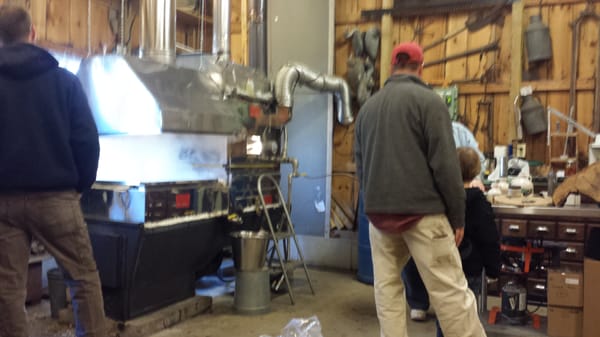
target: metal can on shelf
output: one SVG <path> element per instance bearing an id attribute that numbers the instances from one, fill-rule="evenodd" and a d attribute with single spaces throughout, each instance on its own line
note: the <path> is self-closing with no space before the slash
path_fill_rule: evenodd
<path id="1" fill-rule="evenodd" d="M 568 159 L 566 163 L 565 170 L 565 175 L 567 176 L 571 176 L 576 174 L 577 173 L 577 169 L 575 160 L 573 159 Z"/>

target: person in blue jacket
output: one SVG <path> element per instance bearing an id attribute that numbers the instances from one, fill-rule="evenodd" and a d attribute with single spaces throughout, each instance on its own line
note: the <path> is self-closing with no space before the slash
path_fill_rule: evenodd
<path id="1" fill-rule="evenodd" d="M 29 13 L 22 7 L 3 4 L 0 8 L 0 250 L 0 337 L 29 337 L 25 308 L 28 262 L 32 237 L 41 242 L 63 270 L 66 282 L 71 292 L 77 336 L 107 337 L 101 286 L 87 228 L 79 203 L 80 193 L 90 188 L 96 178 L 99 155 L 99 142 L 98 133 L 85 95 L 78 79 L 72 74 L 58 66 L 58 62 L 46 51 L 34 45 L 35 33 Z"/>

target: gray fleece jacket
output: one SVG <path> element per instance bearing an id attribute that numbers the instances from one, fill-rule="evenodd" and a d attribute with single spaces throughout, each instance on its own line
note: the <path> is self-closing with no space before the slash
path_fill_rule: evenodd
<path id="1" fill-rule="evenodd" d="M 362 106 L 356 120 L 355 131 L 355 157 L 360 186 L 363 193 L 366 213 L 426 215 L 431 214 L 446 214 L 453 228 L 460 228 L 464 226 L 465 210 L 465 195 L 448 111 L 446 106 L 439 96 L 416 76 L 406 75 L 393 75 L 386 82 L 383 88 L 374 95 Z"/>

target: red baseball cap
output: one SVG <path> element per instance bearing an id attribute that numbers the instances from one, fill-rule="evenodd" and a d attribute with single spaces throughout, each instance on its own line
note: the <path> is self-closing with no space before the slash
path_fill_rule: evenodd
<path id="1" fill-rule="evenodd" d="M 404 42 L 395 46 L 392 53 L 391 62 L 391 66 L 397 65 L 399 62 L 398 55 L 404 54 L 408 56 L 406 63 L 409 64 L 414 64 L 414 63 L 418 64 L 423 63 L 424 57 L 423 50 L 421 46 L 415 42 Z"/>

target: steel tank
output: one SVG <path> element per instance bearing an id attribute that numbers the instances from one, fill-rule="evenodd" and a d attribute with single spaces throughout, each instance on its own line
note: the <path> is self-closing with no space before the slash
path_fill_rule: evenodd
<path id="1" fill-rule="evenodd" d="M 512 324 L 524 324 L 527 319 L 527 292 L 525 287 L 515 281 L 510 281 L 502 287 L 501 306 L 501 311 L 503 318 L 507 319 Z"/>

